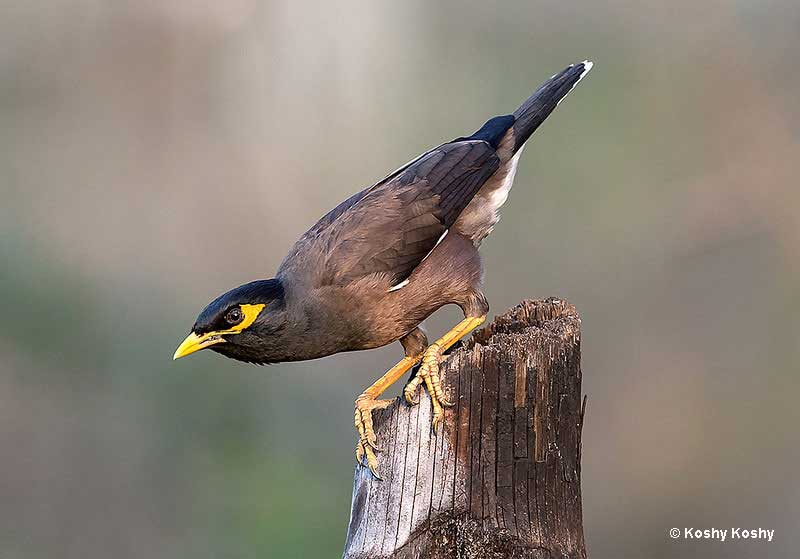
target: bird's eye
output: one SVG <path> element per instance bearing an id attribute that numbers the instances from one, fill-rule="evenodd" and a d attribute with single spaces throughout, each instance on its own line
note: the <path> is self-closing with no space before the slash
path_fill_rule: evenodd
<path id="1" fill-rule="evenodd" d="M 226 313 L 225 318 L 226 321 L 231 324 L 235 324 L 240 323 L 243 317 L 241 309 L 237 307 L 231 309 Z"/>

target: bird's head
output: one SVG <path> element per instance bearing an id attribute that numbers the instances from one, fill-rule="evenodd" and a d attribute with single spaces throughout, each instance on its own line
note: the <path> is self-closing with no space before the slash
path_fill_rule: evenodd
<path id="1" fill-rule="evenodd" d="M 174 355 L 174 360 L 204 349 L 209 348 L 228 357 L 254 363 L 263 363 L 274 361 L 269 357 L 278 347 L 272 347 L 279 343 L 280 333 L 285 328 L 286 318 L 283 286 L 277 278 L 251 282 L 224 293 L 208 304 L 198 317 L 190 333 L 177 349 Z"/>

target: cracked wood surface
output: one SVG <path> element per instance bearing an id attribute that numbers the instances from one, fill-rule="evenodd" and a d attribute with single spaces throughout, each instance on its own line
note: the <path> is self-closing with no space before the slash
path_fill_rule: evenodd
<path id="1" fill-rule="evenodd" d="M 431 434 L 431 400 L 423 390 L 419 405 L 411 407 L 398 400 L 385 410 L 375 412 L 376 433 L 384 450 L 379 456 L 382 481 L 374 479 L 367 468 L 356 467 L 351 516 L 343 558 L 349 559 L 414 558 L 586 558 L 583 535 L 580 484 L 580 444 L 585 401 L 581 400 L 580 319 L 573 305 L 553 298 L 543 301 L 525 301 L 500 316 L 452 353 L 442 365 L 443 386 L 454 407 L 448 409 L 438 434 Z"/>

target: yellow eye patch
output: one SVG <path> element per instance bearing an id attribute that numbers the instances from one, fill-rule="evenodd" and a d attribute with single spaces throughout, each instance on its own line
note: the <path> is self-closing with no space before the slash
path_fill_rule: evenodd
<path id="1" fill-rule="evenodd" d="M 254 305 L 248 304 L 239 305 L 244 317 L 242 321 L 231 329 L 230 333 L 234 332 L 239 333 L 253 324 L 258 317 L 265 306 L 265 304 L 258 304 Z"/>
<path id="2" fill-rule="evenodd" d="M 224 342 L 222 335 L 239 334 L 254 323 L 264 308 L 265 304 L 243 304 L 239 306 L 243 315 L 243 320 L 238 324 L 228 329 L 209 332 L 202 335 L 198 335 L 193 332 L 181 343 L 174 354 L 173 359 L 177 359 L 219 343 Z"/>

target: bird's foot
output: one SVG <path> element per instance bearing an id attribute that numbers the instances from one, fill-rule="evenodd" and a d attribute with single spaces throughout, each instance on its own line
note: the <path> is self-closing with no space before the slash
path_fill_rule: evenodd
<path id="1" fill-rule="evenodd" d="M 384 409 L 394 402 L 391 400 L 380 400 L 372 397 L 365 393 L 358 397 L 355 402 L 355 426 L 358 432 L 359 438 L 355 449 L 356 459 L 358 464 L 362 464 L 366 456 L 366 463 L 372 473 L 376 478 L 381 479 L 377 471 L 378 462 L 375 453 L 380 450 L 377 446 L 377 438 L 373 426 L 372 411 L 376 409 Z"/>
<path id="2" fill-rule="evenodd" d="M 453 404 L 446 400 L 441 384 L 439 372 L 444 350 L 441 344 L 435 343 L 426 349 L 418 373 L 407 384 L 404 389 L 405 400 L 412 405 L 418 404 L 418 393 L 419 387 L 423 382 L 431 398 L 433 413 L 432 430 L 436 431 L 438 425 L 444 417 L 444 407 L 451 407 Z"/>

